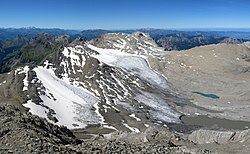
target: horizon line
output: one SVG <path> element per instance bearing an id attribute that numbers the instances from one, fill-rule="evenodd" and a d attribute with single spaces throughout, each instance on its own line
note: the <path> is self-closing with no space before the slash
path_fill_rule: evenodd
<path id="1" fill-rule="evenodd" d="M 123 28 L 119 29 L 111 28 L 82 28 L 84 29 L 67 28 L 49 27 L 42 27 L 28 26 L 26 27 L 0 27 L 0 29 L 52 29 L 69 30 L 81 31 L 88 30 L 108 30 L 112 31 L 125 30 L 140 30 L 144 29 L 153 30 L 196 30 L 194 31 L 204 30 L 208 31 L 213 30 L 219 31 L 220 30 L 246 30 L 250 31 L 250 27 L 230 27 L 232 28 L 226 27 L 227 28 L 221 27 L 195 27 L 177 28 L 170 27 L 168 28 L 153 28 L 149 27 L 147 28 L 143 27 L 139 28 Z"/>

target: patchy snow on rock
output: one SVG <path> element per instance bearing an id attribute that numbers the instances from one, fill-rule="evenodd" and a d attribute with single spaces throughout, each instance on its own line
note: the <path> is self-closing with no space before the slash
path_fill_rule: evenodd
<path id="1" fill-rule="evenodd" d="M 138 34 L 135 39 L 125 33 L 123 38 L 116 39 L 108 41 L 104 44 L 113 49 L 100 48 L 91 44 L 87 43 L 83 46 L 65 47 L 60 55 L 61 56 L 55 64 L 49 64 L 47 60 L 44 67 L 40 66 L 33 69 L 38 77 L 29 84 L 36 84 L 37 81 L 41 86 L 38 92 L 39 96 L 42 101 L 36 104 L 29 100 L 24 106 L 28 107 L 32 113 L 48 119 L 48 112 L 59 121 L 54 124 L 63 125 L 72 128 L 83 128 L 88 125 L 93 124 L 100 124 L 104 128 L 118 130 L 114 127 L 109 125 L 105 120 L 104 116 L 110 115 L 110 111 L 116 110 L 118 114 L 124 112 L 123 108 L 127 110 L 129 114 L 126 113 L 126 117 L 138 123 L 144 120 L 139 118 L 134 113 L 139 113 L 143 107 L 147 110 L 151 117 L 150 118 L 167 122 L 179 122 L 178 120 L 180 115 L 170 108 L 168 104 L 164 99 L 165 95 L 163 93 L 168 92 L 169 88 L 166 77 L 158 73 L 151 68 L 146 56 L 140 56 L 158 52 L 157 44 L 151 42 L 150 38 L 145 42 L 138 37 L 150 37 Z M 139 133 L 140 129 L 129 126 L 124 120 L 121 125 L 133 132 Z M 26 73 L 25 68 L 22 68 L 14 73 Z M 25 90 L 28 90 L 28 84 L 25 84 Z M 152 93 L 144 92 L 149 89 Z M 131 39 L 131 42 L 128 42 L 127 38 Z M 138 42 L 134 45 L 136 38 Z M 58 70 L 55 75 L 56 68 Z M 25 81 L 28 80 L 28 75 Z M 141 106 L 138 110 L 138 105 Z M 131 51 L 130 54 L 126 52 Z M 136 102 L 140 103 L 135 105 Z M 119 125 L 117 128 L 121 128 Z M 140 115 L 145 113 L 140 113 Z"/>
<path id="2" fill-rule="evenodd" d="M 98 106 L 98 102 L 93 105 L 93 106 L 95 109 L 96 114 L 99 116 L 100 122 L 101 124 L 105 124 L 105 120 L 103 116 L 101 115 L 99 111 L 100 107 Z"/>
<path id="3" fill-rule="evenodd" d="M 128 95 L 128 91 L 121 82 L 122 81 L 119 81 L 112 73 L 111 76 L 118 84 L 123 90 L 124 94 L 124 96 L 127 96 Z"/>
<path id="4" fill-rule="evenodd" d="M 93 57 L 98 59 L 98 60 L 111 66 L 117 67 L 122 69 L 129 73 L 136 76 L 140 79 L 145 81 L 151 85 L 161 89 L 165 91 L 170 90 L 167 81 L 166 77 L 154 71 L 150 66 L 147 60 L 144 56 L 132 55 L 133 54 L 124 53 L 119 50 L 115 49 L 107 49 L 99 48 L 90 44 L 87 44 L 87 47 L 97 52 L 99 54 L 91 55 Z M 180 121 L 179 117 L 180 115 L 178 112 L 174 111 L 162 97 L 157 95 L 154 93 L 150 93 L 142 91 L 140 92 L 142 93 L 136 94 L 135 99 L 145 105 L 149 107 L 149 112 L 151 116 L 155 119 L 165 122 L 175 123 L 179 123 Z M 131 111 L 134 110 L 132 106 L 128 106 L 128 103 L 124 103 L 120 101 L 114 101 L 118 104 Z M 118 85 L 122 85 L 122 83 L 118 81 Z M 126 87 L 122 86 L 120 87 L 123 89 Z M 126 90 L 123 90 L 125 93 L 126 95 Z M 117 95 L 118 99 L 119 97 L 118 93 Z M 117 79 L 113 77 L 115 80 Z"/>
<path id="5" fill-rule="evenodd" d="M 29 66 L 24 66 L 26 67 L 21 67 L 16 69 L 14 74 L 16 75 L 21 74 L 25 74 L 25 78 L 23 80 L 24 88 L 23 86 L 23 91 L 29 90 L 28 89 L 28 76 Z"/>
<path id="6" fill-rule="evenodd" d="M 14 74 L 16 74 L 14 75 L 25 73 L 23 71 L 23 67 L 18 68 L 16 69 Z"/>
<path id="7" fill-rule="evenodd" d="M 119 50 L 113 49 L 104 49 L 96 47 L 90 44 L 86 45 L 91 49 L 99 53 L 100 54 L 95 55 L 91 55 L 94 57 L 98 59 L 98 60 L 111 66 L 115 66 L 121 68 L 138 76 L 142 79 L 145 80 L 151 84 L 165 89 L 169 89 L 166 79 L 161 75 L 151 69 L 145 57 L 141 56 L 124 53 Z"/>
<path id="8" fill-rule="evenodd" d="M 70 64 L 72 65 L 71 69 L 72 69 L 73 74 L 76 74 L 75 68 L 76 66 L 80 67 L 84 67 L 85 63 L 86 60 L 84 56 L 82 56 L 82 48 L 80 48 L 79 46 L 74 48 L 72 47 L 65 47 L 62 53 L 67 59 L 70 59 Z M 62 64 L 66 67 L 68 67 L 67 63 L 65 60 L 63 64 L 63 61 Z"/>

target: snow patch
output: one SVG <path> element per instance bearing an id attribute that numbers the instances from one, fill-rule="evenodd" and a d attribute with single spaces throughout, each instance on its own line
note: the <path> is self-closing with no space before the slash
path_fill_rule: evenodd
<path id="1" fill-rule="evenodd" d="M 22 105 L 30 109 L 29 112 L 30 112 L 35 115 L 42 117 L 46 117 L 48 112 L 49 112 L 48 109 L 45 108 L 32 102 L 32 100 L 28 100 L 27 103 L 26 103 Z M 50 121 L 49 118 L 48 120 Z"/>
<path id="2" fill-rule="evenodd" d="M 103 125 L 103 128 L 114 129 L 112 130 L 118 131 L 115 127 L 108 125 Z"/>
<path id="3" fill-rule="evenodd" d="M 136 121 L 140 121 L 142 120 L 134 115 L 136 114 L 132 114 L 128 116 L 131 117 L 135 119 Z"/>
<path id="4" fill-rule="evenodd" d="M 140 130 L 138 128 L 132 127 L 125 123 L 122 124 L 131 131 L 136 133 L 140 133 Z"/>
<path id="5" fill-rule="evenodd" d="M 28 76 L 29 66 L 25 66 L 23 70 L 25 74 L 25 78 L 23 80 L 24 88 L 23 86 L 23 91 L 24 91 L 28 90 Z"/>

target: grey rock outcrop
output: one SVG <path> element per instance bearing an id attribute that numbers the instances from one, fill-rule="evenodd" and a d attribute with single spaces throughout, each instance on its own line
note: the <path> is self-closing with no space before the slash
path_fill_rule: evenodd
<path id="1" fill-rule="evenodd" d="M 215 143 L 220 144 L 235 143 L 239 142 L 237 143 L 249 142 L 250 136 L 250 131 L 249 129 L 241 131 L 224 131 L 206 130 L 201 129 L 193 132 L 189 135 L 188 139 L 192 142 L 198 144 L 204 144 Z"/>
<path id="2" fill-rule="evenodd" d="M 47 121 L 29 113 L 21 113 L 19 109 L 13 106 L 9 105 L 1 105 L 0 108 L 0 153 L 46 153 L 57 152 L 62 151 L 60 152 L 70 153 L 75 151 L 65 145 L 69 144 L 73 145 L 81 141 L 77 140 L 71 131 L 65 127 L 61 126 L 61 127 L 54 125 L 48 122 Z"/>

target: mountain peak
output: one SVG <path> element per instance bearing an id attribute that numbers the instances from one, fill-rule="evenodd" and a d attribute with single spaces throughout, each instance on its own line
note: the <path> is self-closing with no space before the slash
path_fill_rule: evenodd
<path id="1" fill-rule="evenodd" d="M 163 51 L 153 40 L 148 34 L 137 32 L 132 34 L 118 33 L 105 34 L 95 40 L 89 41 L 85 41 L 78 39 L 72 42 L 70 46 L 65 47 L 47 57 L 42 66 L 27 66 L 19 68 L 15 71 L 13 80 L 21 80 L 23 87 L 21 92 L 26 101 L 23 105 L 28 108 L 30 108 L 30 112 L 45 118 L 49 121 L 58 125 L 64 125 L 70 128 L 83 128 L 89 125 L 100 125 L 109 131 L 124 130 L 129 130 L 137 133 L 146 129 L 148 125 L 154 125 L 150 119 L 161 121 L 166 123 L 170 122 L 179 123 L 180 121 L 179 117 L 181 114 L 176 111 L 170 106 L 179 99 L 171 93 L 171 89 L 166 78 L 152 69 L 147 60 L 147 56 L 156 56 L 156 53 Z M 114 114 L 117 118 L 113 119 Z"/>
<path id="2" fill-rule="evenodd" d="M 117 49 L 122 51 L 122 52 L 134 54 L 139 55 L 146 55 L 146 56 L 150 55 L 155 56 L 159 56 L 160 53 L 164 51 L 164 49 L 158 46 L 155 42 L 150 36 L 149 34 L 141 32 L 135 32 L 131 34 L 123 33 L 119 33 L 109 33 L 101 35 L 100 37 L 96 39 L 91 41 L 90 43 L 98 47 L 102 48 L 113 49 Z"/>

